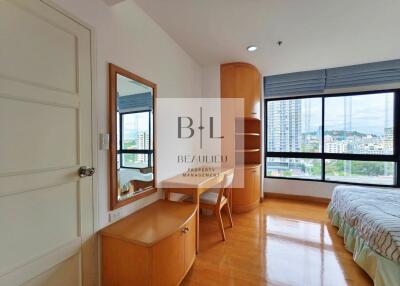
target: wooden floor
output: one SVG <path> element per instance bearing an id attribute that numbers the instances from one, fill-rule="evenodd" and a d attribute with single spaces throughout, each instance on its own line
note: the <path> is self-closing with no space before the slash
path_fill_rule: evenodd
<path id="1" fill-rule="evenodd" d="M 351 253 L 345 250 L 342 238 L 336 235 L 337 229 L 331 226 L 326 214 L 326 205 L 314 203 L 305 203 L 291 200 L 267 199 L 261 204 L 259 208 L 249 213 L 233 216 L 234 227 L 226 229 L 227 242 L 222 242 L 216 221 L 213 216 L 201 216 L 200 225 L 200 252 L 192 268 L 181 285 L 247 285 L 305 285 L 309 286 L 318 285 L 329 285 L 336 286 L 347 285 L 368 286 L 373 284 L 367 275 L 353 262 Z M 224 220 L 226 226 L 229 225 L 225 215 Z"/>

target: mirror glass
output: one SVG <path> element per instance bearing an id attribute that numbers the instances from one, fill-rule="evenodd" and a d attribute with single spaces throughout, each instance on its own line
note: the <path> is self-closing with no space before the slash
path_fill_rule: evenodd
<path id="1" fill-rule="evenodd" d="M 143 83 L 123 75 L 116 72 L 116 116 L 115 120 L 116 124 L 116 138 L 117 184 L 117 201 L 121 201 L 126 200 L 146 191 L 154 188 L 153 147 L 153 96 L 154 92 L 153 88 Z"/>

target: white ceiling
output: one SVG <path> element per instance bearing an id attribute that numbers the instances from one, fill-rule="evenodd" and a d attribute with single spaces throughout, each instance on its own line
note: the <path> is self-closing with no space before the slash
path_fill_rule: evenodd
<path id="1" fill-rule="evenodd" d="M 243 61 L 253 63 L 265 74 L 273 74 L 339 66 L 383 60 L 400 58 L 400 0 L 135 0 L 140 7 L 151 17 L 191 56 L 202 66 L 210 66 L 233 61 Z M 252 54 L 246 51 L 246 46 L 256 44 L 260 49 Z M 281 47 L 276 44 L 279 40 L 284 41 Z"/>

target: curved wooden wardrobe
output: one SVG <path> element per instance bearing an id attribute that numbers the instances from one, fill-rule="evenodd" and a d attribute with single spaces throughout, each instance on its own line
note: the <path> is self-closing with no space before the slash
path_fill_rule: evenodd
<path id="1" fill-rule="evenodd" d="M 245 63 L 229 63 L 221 65 L 220 69 L 221 91 L 221 98 L 244 98 L 244 103 L 243 110 L 237 111 L 237 115 L 235 125 L 235 152 L 237 155 L 235 161 L 235 181 L 239 182 L 243 180 L 243 188 L 234 188 L 232 195 L 232 210 L 237 213 L 246 212 L 256 208 L 260 202 L 261 182 L 261 121 L 260 117 L 261 109 L 261 77 L 257 68 L 252 65 Z"/>

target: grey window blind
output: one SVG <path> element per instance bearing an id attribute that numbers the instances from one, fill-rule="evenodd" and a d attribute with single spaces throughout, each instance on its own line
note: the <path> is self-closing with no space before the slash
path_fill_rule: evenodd
<path id="1" fill-rule="evenodd" d="M 326 89 L 334 88 L 349 87 L 371 85 L 376 85 L 396 82 L 400 82 L 400 60 L 392 60 L 390 61 L 378 62 L 374 63 L 355 65 L 351 66 L 328 69 L 326 71 L 327 78 L 326 83 Z"/>
<path id="2" fill-rule="evenodd" d="M 150 92 L 146 93 L 137 94 L 122 96 L 118 96 L 118 111 L 121 112 L 132 111 L 151 110 L 152 108 L 152 94 Z"/>
<path id="3" fill-rule="evenodd" d="M 325 70 L 315 70 L 313 71 L 309 71 L 292 73 L 286 74 L 276 75 L 264 77 L 264 92 L 265 96 L 278 96 L 300 94 L 319 92 L 323 92 L 325 85 Z"/>
<path id="4" fill-rule="evenodd" d="M 305 94 L 320 93 L 327 89 L 341 88 L 361 86 L 376 85 L 399 82 L 400 84 L 400 60 L 392 60 L 388 61 L 379 62 L 342 67 L 320 70 L 309 71 L 285 74 L 269 76 L 264 77 L 264 97 L 278 96 L 297 95 Z"/>

